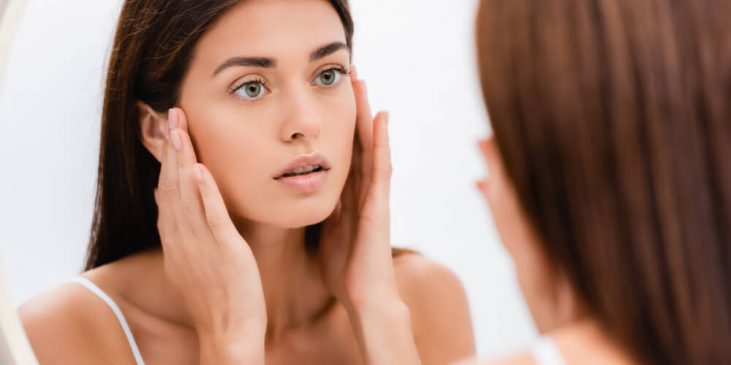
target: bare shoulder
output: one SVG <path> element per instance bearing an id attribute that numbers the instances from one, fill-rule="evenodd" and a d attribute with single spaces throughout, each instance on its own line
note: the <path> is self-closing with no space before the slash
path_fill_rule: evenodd
<path id="1" fill-rule="evenodd" d="M 94 364 L 105 363 L 112 364 L 127 360 L 126 349 L 120 345 L 126 344 L 126 340 L 112 311 L 102 300 L 77 283 L 68 282 L 55 287 L 29 300 L 19 308 L 18 312 L 35 354 L 41 364 Z"/>
<path id="2" fill-rule="evenodd" d="M 431 315 L 434 310 L 446 311 L 454 315 L 464 314 L 468 316 L 469 309 L 465 292 L 460 280 L 452 270 L 420 254 L 408 252 L 394 257 L 394 264 L 396 276 L 401 296 L 407 303 L 412 311 L 425 311 Z"/>
<path id="3" fill-rule="evenodd" d="M 465 291 L 458 277 L 448 268 L 417 253 L 403 253 L 394 258 L 395 271 L 401 297 L 409 308 L 416 342 L 424 364 L 443 364 L 474 355 L 474 340 L 469 307 Z"/>
<path id="4" fill-rule="evenodd" d="M 527 353 L 522 353 L 520 354 L 512 355 L 504 358 L 493 360 L 487 360 L 469 359 L 463 360 L 453 364 L 454 365 L 534 365 L 535 363 L 532 357 Z"/>
<path id="5" fill-rule="evenodd" d="M 464 296 L 464 290 L 460 281 L 453 271 L 442 265 L 418 253 L 406 252 L 394 257 L 394 266 L 399 288 L 407 297 L 418 297 L 426 295 L 428 296 L 438 294 L 454 294 Z"/>

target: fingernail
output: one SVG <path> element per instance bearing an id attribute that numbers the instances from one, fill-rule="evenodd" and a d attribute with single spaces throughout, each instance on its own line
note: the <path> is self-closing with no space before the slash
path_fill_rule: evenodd
<path id="1" fill-rule="evenodd" d="M 486 139 L 482 139 L 478 141 L 478 146 L 481 152 L 486 153 L 487 151 L 487 141 Z"/>
<path id="2" fill-rule="evenodd" d="M 178 130 L 172 130 L 171 133 L 171 138 L 174 146 L 176 150 L 180 151 L 181 149 L 181 141 L 180 137 L 179 132 Z"/>
<path id="3" fill-rule="evenodd" d="M 202 182 L 203 180 L 203 176 L 202 171 L 199 165 L 194 165 L 193 169 L 196 179 L 197 177 L 198 182 Z"/>
<path id="4" fill-rule="evenodd" d="M 168 128 L 171 130 L 177 128 L 178 124 L 178 118 L 177 114 L 174 109 L 170 109 L 168 115 Z"/>

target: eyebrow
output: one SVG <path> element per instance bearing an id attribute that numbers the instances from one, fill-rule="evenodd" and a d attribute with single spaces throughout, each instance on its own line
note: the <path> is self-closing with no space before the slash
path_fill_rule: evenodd
<path id="1" fill-rule="evenodd" d="M 222 64 L 214 71 L 213 76 L 215 76 L 227 68 L 237 66 L 246 66 L 262 68 L 272 68 L 276 67 L 277 63 L 275 59 L 264 57 L 233 57 L 225 61 L 223 64 Z"/>
<path id="2" fill-rule="evenodd" d="M 332 42 L 332 43 L 322 46 L 317 49 L 311 53 L 309 58 L 310 62 L 314 62 L 330 55 L 342 49 L 346 49 L 350 48 L 344 43 L 340 42 Z"/>
<path id="3" fill-rule="evenodd" d="M 231 67 L 244 67 L 273 68 L 277 67 L 277 62 L 275 59 L 267 57 L 231 57 L 214 70 L 213 76 L 217 75 L 225 69 Z M 342 49 L 350 49 L 344 42 L 333 42 L 326 45 L 319 47 L 310 54 L 309 61 L 312 62 L 319 60 L 337 52 Z"/>

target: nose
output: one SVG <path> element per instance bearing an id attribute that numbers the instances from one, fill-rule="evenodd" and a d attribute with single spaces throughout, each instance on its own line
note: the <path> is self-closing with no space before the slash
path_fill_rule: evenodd
<path id="1" fill-rule="evenodd" d="M 310 99 L 305 91 L 291 95 L 289 102 L 289 111 L 285 115 L 285 120 L 282 126 L 281 137 L 284 142 L 293 142 L 299 140 L 313 140 L 318 138 L 320 134 L 322 126 L 321 120 L 317 110 L 315 101 Z"/>

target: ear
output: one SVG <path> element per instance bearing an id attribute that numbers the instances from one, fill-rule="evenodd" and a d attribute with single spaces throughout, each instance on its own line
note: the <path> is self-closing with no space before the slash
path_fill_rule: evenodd
<path id="1" fill-rule="evenodd" d="M 162 156 L 164 144 L 168 137 L 168 132 L 167 123 L 168 119 L 167 114 L 163 114 L 156 111 L 144 102 L 137 101 L 136 106 L 138 110 L 140 126 L 140 136 L 142 143 L 146 148 L 158 161 L 162 161 Z"/>

